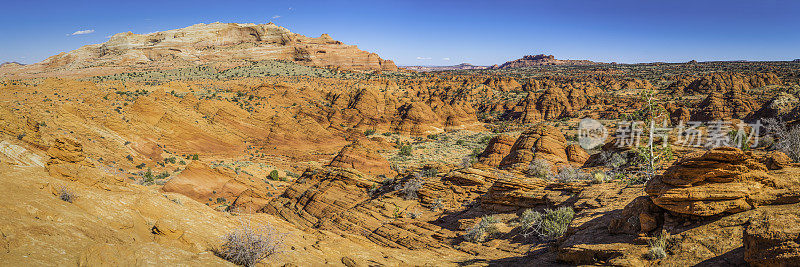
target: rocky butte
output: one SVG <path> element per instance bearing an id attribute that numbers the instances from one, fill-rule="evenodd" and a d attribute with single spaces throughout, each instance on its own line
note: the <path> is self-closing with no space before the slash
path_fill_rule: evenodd
<path id="1" fill-rule="evenodd" d="M 527 55 L 522 58 L 511 61 L 506 62 L 500 65 L 495 65 L 490 68 L 495 69 L 519 68 L 532 66 L 553 65 L 586 65 L 601 64 L 601 63 L 585 60 L 561 60 L 557 59 L 552 55 L 548 55 L 541 54 L 537 55 Z"/>

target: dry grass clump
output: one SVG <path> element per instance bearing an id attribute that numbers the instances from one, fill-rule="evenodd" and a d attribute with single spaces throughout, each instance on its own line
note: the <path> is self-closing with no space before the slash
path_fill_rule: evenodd
<path id="1" fill-rule="evenodd" d="M 276 232 L 273 228 L 268 225 L 253 226 L 252 224 L 242 222 L 239 228 L 228 234 L 224 237 L 224 243 L 218 248 L 212 251 L 218 256 L 232 263 L 244 266 L 254 266 L 275 254 L 280 253 L 280 248 L 283 242 L 283 235 Z"/>
<path id="2" fill-rule="evenodd" d="M 649 249 L 645 257 L 650 260 L 654 260 L 661 259 L 667 256 L 666 249 L 668 239 L 667 235 L 662 233 L 658 235 L 655 239 L 648 241 Z"/>
<path id="3" fill-rule="evenodd" d="M 408 200 L 417 198 L 417 191 L 423 186 L 424 182 L 422 179 L 415 177 L 411 178 L 405 183 L 398 186 L 400 187 L 395 189 L 400 191 L 404 199 Z"/>

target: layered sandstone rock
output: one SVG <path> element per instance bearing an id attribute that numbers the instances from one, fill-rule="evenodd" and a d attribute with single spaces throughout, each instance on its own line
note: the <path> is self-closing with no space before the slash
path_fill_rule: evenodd
<path id="1" fill-rule="evenodd" d="M 701 93 L 699 94 L 708 94 L 713 92 L 724 93 L 731 91 L 747 91 L 751 89 L 771 85 L 779 85 L 783 82 L 773 73 L 759 73 L 750 75 L 746 75 L 730 73 L 716 73 L 714 74 L 704 75 L 700 77 L 684 77 L 674 82 L 667 87 L 671 90 L 680 95 Z"/>
<path id="2" fill-rule="evenodd" d="M 693 120 L 710 121 L 717 121 L 733 119 L 742 119 L 750 115 L 755 109 L 755 102 L 751 97 L 739 90 L 732 90 L 726 93 L 712 92 L 699 104 L 698 109 L 692 118 Z"/>
<path id="3" fill-rule="evenodd" d="M 648 182 L 646 190 L 655 204 L 674 213 L 701 216 L 709 216 L 725 213 L 734 213 L 752 209 L 756 206 L 764 204 L 793 202 L 797 197 L 798 193 L 792 192 L 798 184 L 798 178 L 789 176 L 777 176 L 768 174 L 766 166 L 754 159 L 751 153 L 746 153 L 738 149 L 722 147 L 705 152 L 690 153 L 670 168 L 662 175 L 655 177 Z"/>
<path id="4" fill-rule="evenodd" d="M 46 167 L 51 176 L 79 182 L 87 185 L 104 186 L 107 184 L 118 184 L 122 182 L 120 177 L 116 177 L 108 175 L 95 168 L 94 164 L 88 161 L 84 152 L 82 144 L 73 138 L 68 136 L 62 136 L 55 139 L 53 144 L 47 150 L 47 155 L 52 158 L 47 162 Z"/>
<path id="5" fill-rule="evenodd" d="M 487 145 L 485 149 L 478 157 L 478 163 L 488 166 L 492 167 L 496 167 L 500 164 L 504 157 L 508 155 L 511 151 L 512 146 L 514 145 L 515 139 L 505 134 L 501 134 L 492 138 Z"/>
<path id="6" fill-rule="evenodd" d="M 508 156 L 504 157 L 500 164 L 500 167 L 522 171 L 526 170 L 530 164 L 534 159 L 543 159 L 549 161 L 555 166 L 562 164 L 582 165 L 588 157 L 585 151 L 581 152 L 583 150 L 578 146 L 570 146 L 566 145 L 566 140 L 563 134 L 555 127 L 544 124 L 539 124 L 524 132 L 516 141 L 512 147 Z"/>
<path id="7" fill-rule="evenodd" d="M 178 193 L 210 206 L 217 206 L 222 205 L 224 210 L 243 212 L 254 212 L 261 209 L 268 201 L 264 191 L 265 185 L 259 184 L 239 175 L 232 170 L 225 168 L 211 168 L 206 164 L 199 161 L 192 161 L 182 172 L 175 177 L 173 177 L 162 187 L 162 191 Z"/>
<path id="8" fill-rule="evenodd" d="M 268 203 L 262 211 L 282 218 L 300 227 L 342 231 L 361 235 L 378 244 L 388 247 L 414 249 L 434 249 L 443 247 L 440 242 L 432 238 L 433 235 L 454 237 L 452 233 L 437 226 L 416 220 L 397 217 L 399 206 L 395 203 L 382 203 L 377 200 L 372 200 L 369 190 L 376 182 L 344 169 L 319 169 L 307 171 L 290 187 L 279 197 Z M 394 218 L 391 212 L 394 207 Z"/>
<path id="9" fill-rule="evenodd" d="M 492 184 L 487 193 L 482 200 L 482 205 L 486 208 L 492 210 L 514 210 L 519 209 L 532 208 L 540 205 L 547 204 L 546 197 L 548 193 L 545 189 L 547 182 L 540 179 L 527 179 L 523 180 L 514 178 L 515 179 L 501 179 Z"/>
<path id="10" fill-rule="evenodd" d="M 356 141 L 342 148 L 335 158 L 330 162 L 329 166 L 343 168 L 349 168 L 368 175 L 375 176 L 380 175 L 393 176 L 394 171 L 391 170 L 389 162 L 375 151 L 363 144 L 370 141 Z"/>

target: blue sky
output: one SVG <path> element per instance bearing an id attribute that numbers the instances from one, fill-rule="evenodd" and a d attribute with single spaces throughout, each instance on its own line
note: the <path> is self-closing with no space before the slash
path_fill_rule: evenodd
<path id="1" fill-rule="evenodd" d="M 552 54 L 561 59 L 586 59 L 605 62 L 635 63 L 660 61 L 671 62 L 718 60 L 790 60 L 800 57 L 800 1 L 761 0 L 757 1 L 717 0 L 713 1 L 594 0 L 496 1 L 275 1 L 165 1 L 21 1 L 1 0 L 4 8 L 0 13 L 0 62 L 11 61 L 34 63 L 56 54 L 72 50 L 84 45 L 105 42 L 108 36 L 121 32 L 146 33 L 214 22 L 266 23 L 271 21 L 294 32 L 315 37 L 326 32 L 336 39 L 393 60 L 399 65 L 452 65 L 465 62 L 481 65 L 497 64 L 529 54 Z"/>

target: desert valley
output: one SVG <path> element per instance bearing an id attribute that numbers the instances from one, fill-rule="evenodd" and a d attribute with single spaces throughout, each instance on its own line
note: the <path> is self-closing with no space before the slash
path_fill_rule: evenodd
<path id="1" fill-rule="evenodd" d="M 216 265 L 275 266 L 712 266 L 800 266 L 800 61 L 724 61 L 624 64 L 562 59 L 549 55 L 520 55 L 519 59 L 488 66 L 471 65 L 398 67 L 395 62 L 328 36 L 308 37 L 274 24 L 209 23 L 147 34 L 117 33 L 105 42 L 58 54 L 34 64 L 6 63 L 0 66 L 0 239 L 0 265 L 17 266 L 197 266 Z"/>

